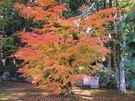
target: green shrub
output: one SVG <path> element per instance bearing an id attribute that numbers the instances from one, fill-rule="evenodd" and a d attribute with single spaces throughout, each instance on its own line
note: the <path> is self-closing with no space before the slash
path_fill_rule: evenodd
<path id="1" fill-rule="evenodd" d="M 16 72 L 18 69 L 18 67 L 14 67 L 11 71 L 10 69 L 10 73 L 11 77 L 16 77 L 17 72 Z"/>
<path id="2" fill-rule="evenodd" d="M 113 79 L 112 81 L 109 81 L 106 85 L 108 89 L 116 89 L 116 83 Z"/>
<path id="3" fill-rule="evenodd" d="M 22 77 L 17 77 L 17 79 L 21 82 L 25 82 L 26 78 Z"/>
<path id="4" fill-rule="evenodd" d="M 19 80 L 21 82 L 25 82 L 26 78 L 22 77 L 20 77 L 21 73 L 17 73 L 16 71 L 20 68 L 18 67 L 14 67 L 10 72 L 11 77 L 14 77 L 18 79 L 16 80 Z"/>
<path id="5" fill-rule="evenodd" d="M 0 76 L 5 72 L 2 70 L 0 70 Z"/>
<path id="6" fill-rule="evenodd" d="M 97 77 L 99 77 L 99 83 L 104 83 L 108 81 L 109 80 L 111 75 L 113 74 L 111 73 L 110 72 L 103 64 L 99 63 L 94 66 L 96 66 L 100 68 L 101 68 L 101 70 L 96 72 Z M 95 74 L 90 73 L 91 76 L 94 76 Z"/>

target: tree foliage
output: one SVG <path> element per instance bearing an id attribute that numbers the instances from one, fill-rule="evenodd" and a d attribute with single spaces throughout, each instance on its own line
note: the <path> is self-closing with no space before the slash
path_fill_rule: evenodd
<path id="1" fill-rule="evenodd" d="M 1 0 L 0 3 L 0 16 L 1 14 L 0 21 L 1 22 L 0 25 L 1 29 L 4 29 L 4 27 L 8 22 L 9 24 L 9 17 L 11 14 L 11 10 L 10 10 L 12 6 L 10 2 L 8 3 L 7 4 L 7 0 Z"/>
<path id="2" fill-rule="evenodd" d="M 135 2 L 134 0 L 119 0 L 119 2 L 121 9 L 121 14 L 124 15 L 128 15 L 130 11 L 131 12 L 134 8 L 135 11 L 135 8 L 132 7 L 134 6 Z"/>
<path id="3" fill-rule="evenodd" d="M 19 47 L 19 50 L 11 57 L 15 57 L 18 59 L 24 60 L 23 64 L 23 68 L 18 71 L 24 74 L 21 76 L 27 76 L 28 78 L 32 77 L 33 79 L 32 83 L 37 84 L 37 83 L 44 87 L 50 87 L 50 90 L 53 90 L 55 94 L 66 93 L 67 89 L 71 89 L 71 86 L 74 86 L 74 82 L 85 75 L 88 71 L 95 72 L 100 69 L 97 67 L 92 65 L 93 61 L 94 62 L 100 61 L 104 57 L 108 55 L 106 54 L 112 52 L 103 45 L 109 40 L 108 36 L 109 32 L 108 32 L 106 27 L 110 21 L 114 21 L 119 18 L 114 18 L 111 13 L 117 13 L 116 9 L 112 8 L 104 10 L 98 12 L 93 15 L 89 16 L 89 19 L 78 17 L 67 19 L 60 14 L 68 9 L 64 8 L 65 4 L 57 2 L 54 0 L 36 0 L 36 3 L 28 2 L 30 3 L 26 6 L 23 4 L 17 3 L 13 6 L 19 10 L 19 14 L 23 17 L 28 20 L 33 20 L 33 22 L 43 21 L 46 23 L 39 29 L 30 27 L 34 32 L 18 32 L 20 38 L 22 43 L 26 43 L 26 47 Z M 87 37 L 85 31 L 90 25 L 93 30 L 89 32 L 90 36 Z M 80 66 L 84 66 L 81 70 Z M 79 24 L 79 27 L 74 24 Z M 85 7 L 84 10 L 88 8 L 89 7 Z"/>
<path id="4" fill-rule="evenodd" d="M 2 39 L 0 42 L 4 44 L 2 44 L 3 51 L 3 55 L 8 56 L 9 56 L 17 50 L 16 47 L 20 46 L 17 44 L 19 44 L 18 40 L 17 35 L 12 35 L 11 37 L 3 38 Z"/>

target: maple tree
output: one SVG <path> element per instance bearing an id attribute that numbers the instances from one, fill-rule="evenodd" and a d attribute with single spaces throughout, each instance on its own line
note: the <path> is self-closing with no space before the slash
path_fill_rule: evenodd
<path id="1" fill-rule="evenodd" d="M 23 17 L 28 20 L 33 20 L 33 23 L 40 21 L 44 21 L 45 23 L 41 29 L 31 28 L 33 32 L 16 32 L 18 33 L 22 43 L 26 43 L 25 47 L 19 47 L 18 51 L 11 56 L 25 61 L 21 64 L 24 68 L 21 68 L 17 71 L 24 74 L 21 76 L 26 76 L 33 79 L 32 83 L 35 84 L 39 83 L 41 87 L 50 87 L 50 90 L 54 91 L 55 94 L 64 93 L 66 94 L 68 89 L 71 89 L 71 86 L 74 86 L 75 81 L 76 81 L 90 71 L 94 73 L 101 68 L 92 65 L 92 63 L 100 61 L 104 57 L 108 55 L 106 54 L 112 52 L 103 45 L 109 41 L 107 27 L 105 27 L 110 21 L 114 21 L 119 18 L 115 18 L 111 15 L 118 12 L 115 8 L 111 8 L 104 10 L 98 12 L 93 15 L 90 15 L 88 19 L 77 17 L 66 19 L 60 14 L 68 9 L 64 8 L 65 4 L 57 2 L 54 0 L 36 0 L 36 3 L 29 2 L 26 6 L 23 4 L 17 3 L 13 6 L 19 10 L 19 14 Z M 86 36 L 85 30 L 90 26 L 93 30 L 89 32 L 91 36 Z M 88 5 L 82 9 L 82 12 L 88 8 Z M 79 23 L 79 26 L 76 26 L 75 24 Z M 83 68 L 81 69 L 81 65 Z"/>

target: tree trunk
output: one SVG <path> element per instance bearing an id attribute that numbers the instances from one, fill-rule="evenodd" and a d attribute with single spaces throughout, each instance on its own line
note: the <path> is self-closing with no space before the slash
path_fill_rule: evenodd
<path id="1" fill-rule="evenodd" d="M 122 51 L 122 46 L 118 45 L 119 46 L 117 50 L 118 52 L 119 50 L 118 54 L 120 55 L 117 56 L 118 64 L 117 62 L 118 66 L 114 68 L 117 69 L 116 72 L 118 75 L 116 75 L 116 80 L 118 88 L 118 91 L 121 93 L 126 93 L 125 79 L 125 71 L 120 69 L 122 68 L 121 67 L 125 65 L 121 62 L 125 59 L 122 57 L 121 49 Z M 121 31 L 118 31 L 118 35 L 117 40 L 123 39 L 122 38 Z M 116 0 L 116 7 L 120 6 L 119 5 L 119 0 Z M 118 16 L 120 17 L 121 16 L 119 11 Z M 118 26 L 118 30 L 120 28 L 118 24 L 117 28 Z M 118 85 L 119 83 L 119 87 Z"/>
<path id="2" fill-rule="evenodd" d="M 108 54 L 107 61 L 107 67 L 109 70 L 110 72 L 112 70 L 111 65 L 111 54 Z M 109 50 L 110 49 L 112 48 L 110 48 L 111 46 L 109 41 L 107 45 L 109 46 L 107 46 Z M 111 29 L 112 31 L 112 27 L 111 25 Z"/>
<path id="3" fill-rule="evenodd" d="M 125 78 L 125 71 L 124 70 L 120 70 L 120 92 L 125 93 L 126 93 Z M 121 60 L 120 67 L 124 66 L 124 64 L 122 62 L 124 59 L 123 58 L 122 56 L 122 61 Z"/>
<path id="4" fill-rule="evenodd" d="M 107 60 L 107 67 L 109 70 L 109 71 L 113 70 L 111 68 L 111 55 L 109 53 Z"/>
<path id="5" fill-rule="evenodd" d="M 113 64 L 115 73 L 116 87 L 118 91 L 120 87 L 120 83 L 119 82 L 120 80 L 119 75 L 120 77 L 119 73 L 118 64 L 116 60 L 118 59 L 116 52 L 117 51 L 118 51 L 116 48 L 116 34 L 113 34 L 112 37 L 112 39 L 114 39 L 112 48 L 113 50 Z"/>
<path id="6" fill-rule="evenodd" d="M 103 1 L 104 5 L 104 9 L 106 9 L 106 0 Z"/>
<path id="7" fill-rule="evenodd" d="M 2 62 L 3 56 L 3 52 L 2 45 L 3 43 L 1 41 L 0 52 L 0 68 L 3 69 L 3 60 Z M 3 39 L 3 36 L 2 37 Z"/>
<path id="8" fill-rule="evenodd" d="M 68 95 L 71 95 L 71 90 L 68 90 Z"/>
<path id="9" fill-rule="evenodd" d="M 96 1 L 97 9 L 97 13 L 99 10 L 99 0 Z"/>
<path id="10" fill-rule="evenodd" d="M 115 74 L 116 86 L 116 87 L 119 92 L 120 87 L 120 83 L 119 80 L 120 82 L 119 75 L 120 77 L 119 73 L 118 66 L 116 66 L 115 69 Z M 114 59 L 114 61 L 115 61 L 115 60 Z"/>
<path id="11" fill-rule="evenodd" d="M 109 0 L 109 6 L 111 9 L 112 5 L 112 0 Z"/>
<path id="12" fill-rule="evenodd" d="M 111 67 L 111 54 L 108 54 L 107 63 L 107 68 L 111 71 L 112 70 Z M 112 0 L 109 0 L 109 6 L 111 9 L 112 6 L 112 2 L 111 4 Z M 111 49 L 111 46 L 109 41 L 107 45 L 108 49 Z M 113 24 L 111 21 L 111 31 L 114 29 Z M 111 40 L 111 37 L 110 38 Z"/>
<path id="13" fill-rule="evenodd" d="M 2 57 L 3 59 L 3 54 L 1 50 L 2 50 L 2 46 L 0 52 L 0 68 L 3 69 L 3 64 Z"/>
<path id="14" fill-rule="evenodd" d="M 120 82 L 119 77 L 118 66 L 116 60 L 117 59 L 116 54 L 116 41 L 114 40 L 113 45 L 113 61 L 115 72 L 115 76 L 116 84 L 116 88 L 119 89 L 120 88 L 119 85 L 119 80 Z M 114 36 L 113 38 L 114 39 Z"/>

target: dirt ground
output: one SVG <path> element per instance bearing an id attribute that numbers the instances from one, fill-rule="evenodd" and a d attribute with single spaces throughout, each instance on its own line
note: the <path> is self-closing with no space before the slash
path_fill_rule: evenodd
<path id="1" fill-rule="evenodd" d="M 21 91 L 25 89 L 36 88 L 39 86 L 35 86 L 29 83 L 16 82 L 12 81 L 3 81 L 1 82 L 0 83 L 0 94 L 6 94 L 8 92 L 9 93 Z"/>
<path id="2" fill-rule="evenodd" d="M 127 89 L 127 93 L 125 94 L 119 94 L 115 92 L 117 90 L 115 89 L 100 88 L 98 89 L 90 89 L 90 87 L 81 87 L 78 89 L 72 89 L 72 91 L 74 94 L 69 95 L 71 96 L 58 95 L 54 95 L 50 92 L 48 92 L 47 88 L 43 89 L 40 89 L 37 85 L 35 86 L 29 83 L 16 82 L 10 81 L 3 81 L 1 82 L 0 83 L 0 101 L 135 101 L 135 91 L 131 91 L 130 89 Z"/>

